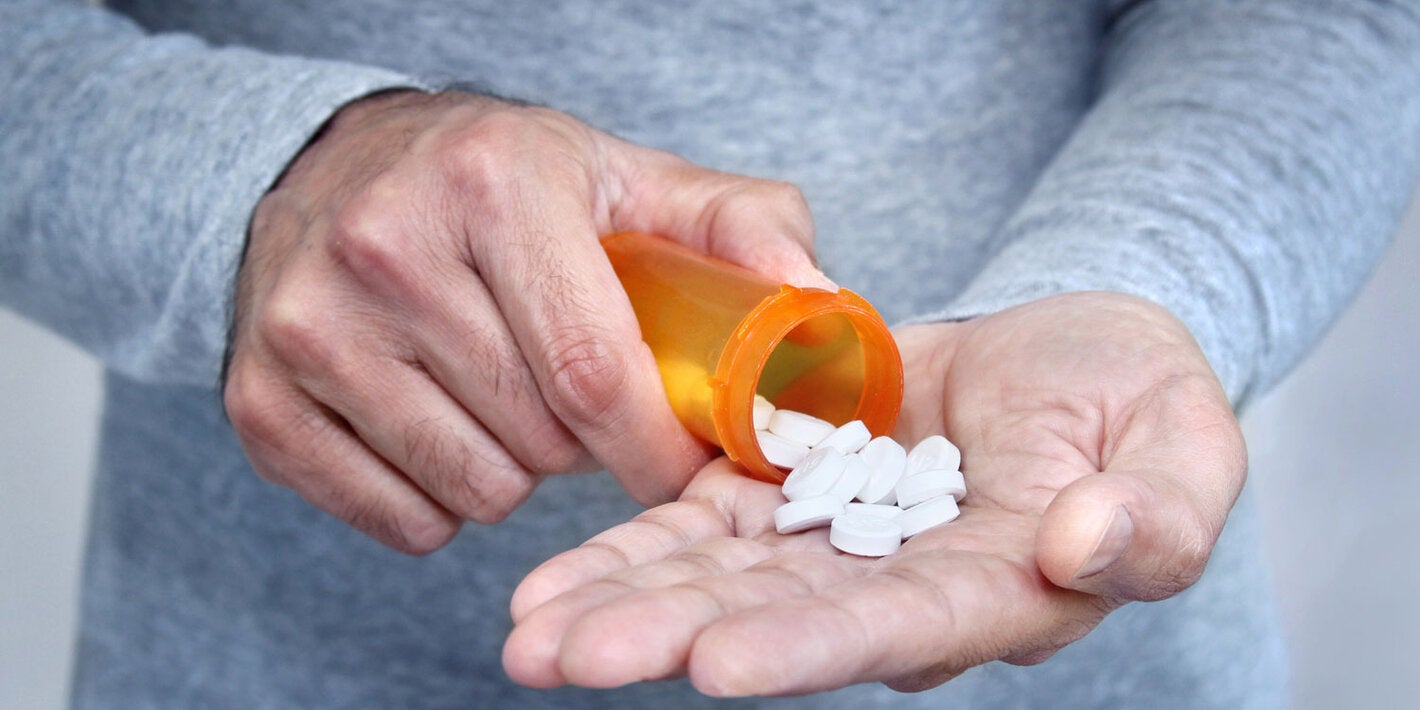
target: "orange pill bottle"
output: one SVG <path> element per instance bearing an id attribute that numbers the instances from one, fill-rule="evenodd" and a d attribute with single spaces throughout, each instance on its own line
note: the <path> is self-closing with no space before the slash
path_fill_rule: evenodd
<path id="1" fill-rule="evenodd" d="M 605 237 L 601 241 L 637 315 L 643 338 L 655 355 L 673 411 L 690 432 L 718 446 L 757 479 L 779 483 L 786 476 L 760 452 L 753 423 L 753 400 L 758 392 L 779 407 L 805 412 L 839 425 L 855 419 L 862 420 L 874 436 L 890 434 L 899 413 L 904 389 L 901 356 L 885 322 L 866 300 L 844 288 L 836 292 L 782 285 L 749 270 L 706 255 L 662 237 L 626 231 Z"/>

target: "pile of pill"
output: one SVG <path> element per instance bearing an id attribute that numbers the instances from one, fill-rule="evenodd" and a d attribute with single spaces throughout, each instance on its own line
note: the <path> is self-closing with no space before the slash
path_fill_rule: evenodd
<path id="1" fill-rule="evenodd" d="M 753 416 L 759 448 L 772 465 L 791 470 L 781 487 L 787 502 L 774 512 L 776 528 L 782 535 L 830 525 L 830 543 L 839 550 L 855 555 L 877 557 L 895 553 L 903 540 L 938 525 L 954 520 L 959 514 L 957 502 L 967 493 L 960 468 L 961 456 L 958 448 L 943 436 L 929 436 L 908 451 L 890 437 L 872 437 L 864 423 L 856 420 L 839 427 L 821 419 L 789 409 L 778 409 L 763 396 L 756 396 Z"/>

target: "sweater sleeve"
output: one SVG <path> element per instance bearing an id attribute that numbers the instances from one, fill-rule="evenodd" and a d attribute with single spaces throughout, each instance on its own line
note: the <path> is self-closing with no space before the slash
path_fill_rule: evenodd
<path id="1" fill-rule="evenodd" d="M 971 317 L 1060 292 L 1100 289 L 1138 294 L 1170 309 L 1191 328 L 1235 405 L 1269 388 L 1291 369 L 1323 334 L 1366 279 L 1387 243 L 1409 197 L 1420 150 L 1420 12 L 1414 2 L 1266 0 L 1142 0 L 1115 7 L 1106 30 L 1097 101 L 998 237 L 993 258 L 966 290 L 943 311 L 920 320 Z"/>
<path id="2" fill-rule="evenodd" d="M 149 35 L 124 17 L 80 1 L 4 0 L 0 4 L 0 162 L 7 175 L 0 197 L 0 303 L 55 330 L 100 357 L 107 366 L 141 380 L 210 385 L 215 383 L 224 346 L 231 288 L 252 208 L 300 148 L 342 104 L 385 88 L 418 85 L 407 77 L 368 67 L 263 54 L 239 48 L 214 48 L 188 35 Z"/>

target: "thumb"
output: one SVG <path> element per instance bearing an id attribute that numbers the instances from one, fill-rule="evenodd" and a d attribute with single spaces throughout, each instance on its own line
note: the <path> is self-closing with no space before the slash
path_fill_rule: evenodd
<path id="1" fill-rule="evenodd" d="M 1150 601 L 1167 598 L 1192 585 L 1202 573 L 1225 520 L 1229 503 L 1219 507 L 1211 496 L 1179 484 L 1181 479 L 1148 470 L 1098 473 L 1079 479 L 1062 490 L 1047 508 L 1037 533 L 1036 548 L 1038 563 L 1043 573 L 1056 585 L 1113 599 Z"/>
<path id="2" fill-rule="evenodd" d="M 1059 586 L 1122 601 L 1165 599 L 1192 585 L 1200 576 L 1247 474 L 1246 447 L 1233 413 L 1215 379 L 1210 376 L 1178 376 L 1165 379 L 1117 418 L 1122 424 L 1107 446 L 1102 472 L 1084 476 L 1061 489 L 1044 512 L 1036 537 L 1037 564 L 1048 579 Z"/>
<path id="3" fill-rule="evenodd" d="M 838 286 L 819 269 L 814 256 L 814 225 L 804 194 L 791 183 L 732 174 L 704 168 L 666 152 L 622 144 L 621 159 L 633 163 L 617 171 L 624 177 L 621 203 L 612 210 L 615 230 L 645 231 L 665 235 L 705 253 L 791 285 L 837 290 Z"/>

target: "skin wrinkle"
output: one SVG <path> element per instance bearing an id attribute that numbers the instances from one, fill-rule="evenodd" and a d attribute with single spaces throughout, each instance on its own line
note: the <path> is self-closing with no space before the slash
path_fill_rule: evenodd
<path id="1" fill-rule="evenodd" d="M 485 362 L 492 361 L 494 365 L 488 368 L 480 368 L 486 373 L 485 377 L 492 377 L 492 394 L 495 399 L 500 399 L 503 392 L 505 372 L 527 365 L 525 361 L 510 363 L 511 358 L 506 355 L 503 348 L 496 345 L 487 333 L 493 329 L 489 328 L 482 332 L 473 334 L 468 340 L 469 345 L 465 358 L 465 362 Z M 514 396 L 526 397 L 525 387 L 515 387 L 513 392 Z"/>
<path id="2" fill-rule="evenodd" d="M 635 184 L 638 177 L 633 171 L 639 168 L 639 163 L 631 163 L 630 169 L 618 164 L 608 157 L 607 140 L 595 140 L 591 142 L 595 150 L 591 174 L 601 176 L 600 180 L 596 182 L 597 188 L 593 193 L 596 197 L 593 206 L 593 212 L 597 217 L 599 238 L 617 230 L 622 223 L 618 216 L 618 207 L 631 200 L 632 190 L 628 188 L 628 184 Z M 625 147 L 631 146 L 612 134 L 610 141 L 621 144 Z"/>
<path id="3" fill-rule="evenodd" d="M 1101 421 L 1102 428 L 1101 451 L 1102 471 L 1107 470 L 1131 434 L 1137 435 L 1136 426 L 1141 425 L 1141 418 L 1155 413 L 1153 406 L 1164 390 L 1174 385 L 1178 380 L 1178 376 L 1172 376 L 1152 385 L 1124 411 L 1112 416 L 1103 417 Z M 1151 432 L 1154 427 L 1147 427 Z"/>
<path id="4" fill-rule="evenodd" d="M 729 530 L 730 535 L 738 537 L 747 532 L 741 530 L 735 513 L 739 508 L 739 501 L 733 489 L 722 489 L 708 501 Z"/>
<path id="5" fill-rule="evenodd" d="M 669 516 L 658 513 L 658 509 L 653 509 L 637 516 L 631 523 L 638 522 L 651 525 L 678 539 L 681 547 L 686 547 L 694 543 L 696 539 L 690 532 L 678 524 Z"/>
<path id="6" fill-rule="evenodd" d="M 726 574 L 732 570 L 713 554 L 691 547 L 664 561 L 664 563 L 684 564 L 699 569 L 709 576 L 716 576 Z"/>
<path id="7" fill-rule="evenodd" d="M 706 615 L 712 619 L 711 624 L 718 620 L 723 619 L 733 614 L 735 610 L 732 605 L 722 598 L 715 592 L 700 585 L 706 582 L 706 578 L 702 578 L 675 585 L 674 590 L 679 593 L 686 593 L 693 594 L 709 603 L 712 611 Z M 693 646 L 693 639 L 700 634 L 693 634 L 688 645 Z M 676 664 L 683 669 L 684 662 Z"/>
<path id="8" fill-rule="evenodd" d="M 772 548 L 774 556 L 765 561 L 747 568 L 744 572 L 753 575 L 765 575 L 787 579 L 793 589 L 789 596 L 794 597 L 806 596 L 818 590 L 821 586 L 814 583 L 791 565 L 800 555 L 790 555 L 777 548 Z"/>

